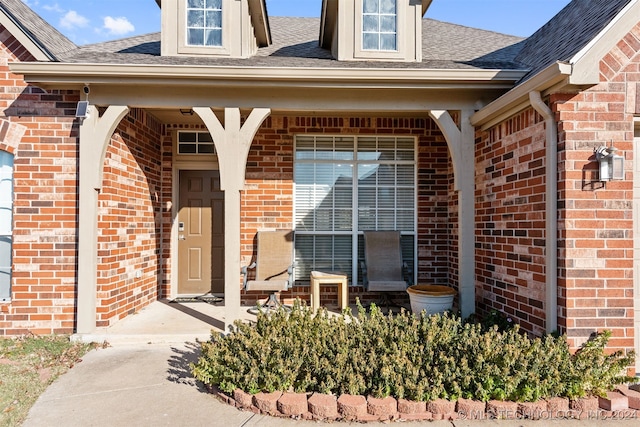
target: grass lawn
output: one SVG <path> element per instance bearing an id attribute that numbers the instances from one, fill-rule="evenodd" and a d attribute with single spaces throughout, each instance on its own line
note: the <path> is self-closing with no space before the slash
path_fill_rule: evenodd
<path id="1" fill-rule="evenodd" d="M 19 426 L 26 418 L 29 410 L 48 385 L 80 361 L 82 356 L 92 349 L 96 348 L 96 344 L 75 343 L 70 341 L 68 336 L 36 336 L 31 335 L 12 339 L 6 338 L 0 340 L 0 426 Z"/>

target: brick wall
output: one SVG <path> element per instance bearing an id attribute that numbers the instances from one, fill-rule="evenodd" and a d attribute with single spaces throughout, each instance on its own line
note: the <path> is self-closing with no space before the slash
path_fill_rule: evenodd
<path id="1" fill-rule="evenodd" d="M 107 150 L 104 167 L 103 187 L 98 199 L 98 276 L 97 327 L 107 326 L 129 314 L 136 312 L 157 298 L 160 279 L 161 233 L 161 145 L 162 125 L 152 116 L 139 109 L 134 109 L 118 125 Z"/>
<path id="2" fill-rule="evenodd" d="M 458 286 L 450 280 L 455 276 L 451 269 L 450 248 L 454 245 L 448 225 L 456 216 L 450 213 L 449 194 L 452 188 L 451 175 L 451 164 L 445 140 L 433 121 L 425 118 L 323 117 L 271 116 L 267 119 L 258 132 L 249 154 L 246 177 L 247 189 L 242 196 L 241 216 L 242 232 L 242 261 L 247 264 L 254 254 L 254 238 L 257 230 L 264 227 L 279 228 L 293 228 L 293 145 L 295 134 L 308 134 L 355 135 L 360 134 L 389 135 L 400 134 L 415 135 L 418 139 L 418 258 L 417 262 L 420 281 Z M 283 298 L 300 298 L 308 300 L 309 291 L 307 286 L 299 286 L 282 294 Z M 337 304 L 337 287 L 322 288 L 322 304 Z M 353 303 L 357 295 L 362 300 L 377 299 L 377 295 L 367 293 L 361 288 L 350 288 L 350 298 Z M 267 297 L 253 292 L 243 296 L 243 303 L 252 304 L 256 298 Z"/>
<path id="3" fill-rule="evenodd" d="M 3 121 L 1 148 L 14 154 L 14 219 L 12 299 L 10 303 L 0 304 L 0 335 L 17 335 L 29 332 L 44 334 L 73 332 L 74 320 L 76 249 L 75 223 L 76 217 L 77 123 L 73 117 L 79 93 L 68 91 L 54 91 L 47 93 L 35 87 L 27 87 L 20 77 L 9 72 L 8 63 L 33 59 L 23 47 L 4 28 L 0 27 L 0 109 Z"/>
<path id="4" fill-rule="evenodd" d="M 476 269 L 477 304 L 480 315 L 492 310 L 497 310 L 514 318 L 525 330 L 540 334 L 545 331 L 545 215 L 545 131 L 543 119 L 530 108 L 478 135 L 476 146 Z"/>
<path id="5" fill-rule="evenodd" d="M 633 114 L 636 110 L 635 89 L 640 73 L 640 26 L 636 26 L 600 63 L 601 83 L 579 94 L 555 94 L 547 100 L 558 121 L 558 239 L 559 249 L 558 282 L 559 330 L 567 334 L 571 348 L 578 348 L 593 332 L 609 329 L 614 334 L 609 347 L 632 349 L 634 345 L 633 316 L 633 223 L 632 210 Z M 482 311 L 496 309 L 511 315 L 529 331 L 539 334 L 545 330 L 544 297 L 546 272 L 544 267 L 545 241 L 544 146 L 545 130 L 542 118 L 530 108 L 484 132 L 479 132 L 476 147 L 476 245 L 477 251 L 476 264 L 478 304 Z M 614 143 L 626 160 L 626 175 L 624 181 L 599 182 L 594 147 Z"/>
<path id="6" fill-rule="evenodd" d="M 610 329 L 614 335 L 609 345 L 613 348 L 634 348 L 633 289 L 633 220 L 632 211 L 633 189 L 633 113 L 636 109 L 634 96 L 630 96 L 640 76 L 640 25 L 637 25 L 600 63 L 601 79 L 602 83 L 578 95 L 559 95 L 551 99 L 560 120 L 560 164 L 559 189 L 561 209 L 560 222 L 560 266 L 559 284 L 561 313 L 559 322 L 573 346 L 579 346 L 596 330 Z M 593 151 L 595 147 L 613 143 L 626 160 L 625 180 L 600 183 L 597 179 L 597 163 Z"/>

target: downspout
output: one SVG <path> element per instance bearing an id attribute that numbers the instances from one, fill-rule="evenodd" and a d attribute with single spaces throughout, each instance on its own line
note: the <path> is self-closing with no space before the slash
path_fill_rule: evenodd
<path id="1" fill-rule="evenodd" d="M 539 91 L 531 91 L 529 97 L 532 107 L 544 118 L 546 131 L 546 167 L 546 226 L 545 230 L 546 240 L 546 314 L 546 333 L 556 332 L 558 327 L 557 298 L 558 281 L 557 276 L 557 253 L 558 249 L 557 238 L 558 229 L 557 224 L 557 176 L 558 172 L 557 161 L 558 157 L 557 153 L 558 133 L 554 115 L 550 108 L 543 102 Z"/>

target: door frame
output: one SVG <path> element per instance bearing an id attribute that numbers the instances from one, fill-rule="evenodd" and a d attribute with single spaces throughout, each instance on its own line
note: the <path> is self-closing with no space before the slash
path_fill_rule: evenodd
<path id="1" fill-rule="evenodd" d="M 170 253 L 171 261 L 170 288 L 168 298 L 173 299 L 179 296 L 178 291 L 178 277 L 177 273 L 179 266 L 178 258 L 179 254 L 178 247 L 178 230 L 179 196 L 179 183 L 180 171 L 185 170 L 219 170 L 219 166 L 217 160 L 198 160 L 190 161 L 182 160 L 173 162 L 172 172 L 171 225 L 170 245 L 171 249 Z"/>

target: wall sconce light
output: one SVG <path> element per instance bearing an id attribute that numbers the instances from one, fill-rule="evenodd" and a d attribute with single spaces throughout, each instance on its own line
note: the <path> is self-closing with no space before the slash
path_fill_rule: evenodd
<path id="1" fill-rule="evenodd" d="M 180 113 L 184 116 L 192 116 L 194 113 L 195 112 L 191 109 L 180 109 Z"/>
<path id="2" fill-rule="evenodd" d="M 614 180 L 624 180 L 624 158 L 621 156 L 616 154 L 617 150 L 612 144 L 610 147 L 602 146 L 595 149 L 596 158 L 599 163 L 599 181 L 604 182 Z"/>

